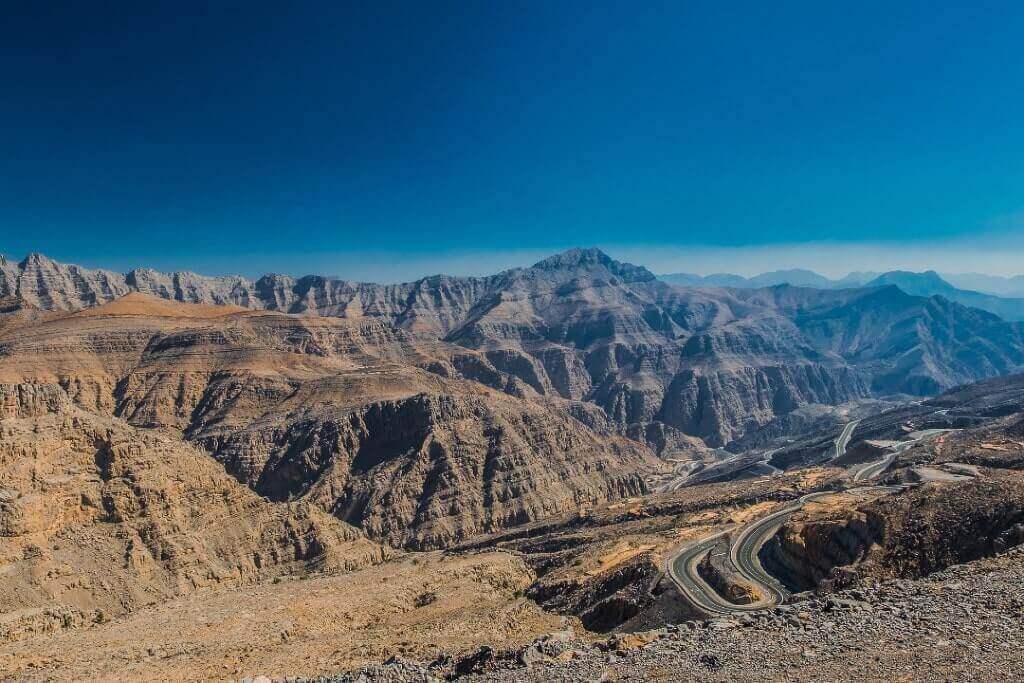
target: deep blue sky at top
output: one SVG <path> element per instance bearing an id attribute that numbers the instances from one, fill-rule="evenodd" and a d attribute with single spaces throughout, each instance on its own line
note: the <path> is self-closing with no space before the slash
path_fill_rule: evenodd
<path id="1" fill-rule="evenodd" d="M 383 254 L 382 269 L 412 258 L 420 264 L 456 251 L 551 250 L 573 245 L 724 246 L 831 241 L 942 240 L 995 228 L 1024 210 L 1024 4 L 758 2 L 250 2 L 242 3 L 5 3 L 0 33 L 0 252 L 19 258 L 30 249 L 88 265 L 179 267 L 209 272 L 324 271 L 365 276 Z"/>

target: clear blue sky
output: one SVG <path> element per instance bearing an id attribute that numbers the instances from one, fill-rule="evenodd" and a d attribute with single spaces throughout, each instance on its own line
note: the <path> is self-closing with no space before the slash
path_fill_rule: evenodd
<path id="1" fill-rule="evenodd" d="M 848 244 L 968 239 L 980 231 L 1019 230 L 1024 208 L 1024 4 L 1011 2 L 946 8 L 943 3 L 503 2 L 244 3 L 6 3 L 0 29 L 0 252 L 19 258 L 30 250 L 89 265 L 189 268 L 203 272 L 319 271 L 366 278 L 377 267 L 386 279 L 436 270 L 487 269 L 492 262 L 578 245 L 674 251 L 818 242 Z"/>

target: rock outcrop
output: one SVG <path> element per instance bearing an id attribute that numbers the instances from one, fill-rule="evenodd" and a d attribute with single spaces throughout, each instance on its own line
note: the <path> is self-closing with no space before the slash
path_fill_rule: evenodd
<path id="1" fill-rule="evenodd" d="M 866 576 L 916 578 L 958 564 L 993 555 L 1024 541 L 1024 484 L 1017 475 L 993 479 L 983 479 L 926 485 L 896 496 L 885 496 L 856 508 L 839 510 L 823 516 L 803 514 L 784 525 L 762 550 L 761 559 L 764 567 L 795 591 L 813 589 L 841 578 L 844 571 Z"/>
<path id="2" fill-rule="evenodd" d="M 306 502 L 282 504 L 268 502 L 225 473 L 206 453 L 167 434 L 134 428 L 119 420 L 90 413 L 76 407 L 57 385 L 0 384 L 0 563 L 4 568 L 0 589 L 0 613 L 31 609 L 57 620 L 100 620 L 206 586 L 244 584 L 283 575 L 325 570 L 352 570 L 382 561 L 391 552 L 351 526 Z"/>
<path id="3" fill-rule="evenodd" d="M 414 549 L 445 547 L 480 533 L 500 530 L 563 512 L 578 510 L 584 504 L 646 493 L 644 474 L 655 468 L 650 452 L 632 441 L 599 436 L 561 413 L 498 394 L 483 393 L 458 395 L 419 394 L 405 399 L 370 404 L 354 410 L 322 409 L 312 413 L 304 411 L 273 424 L 262 422 L 240 430 L 209 430 L 195 440 L 255 490 L 276 500 L 305 499 L 360 527 L 373 537 Z"/>
<path id="4" fill-rule="evenodd" d="M 733 603 L 739 605 L 748 605 L 766 599 L 760 589 L 742 577 L 736 570 L 729 558 L 729 537 L 723 537 L 720 542 L 710 550 L 698 564 L 697 570 L 701 577 L 723 597 Z"/>

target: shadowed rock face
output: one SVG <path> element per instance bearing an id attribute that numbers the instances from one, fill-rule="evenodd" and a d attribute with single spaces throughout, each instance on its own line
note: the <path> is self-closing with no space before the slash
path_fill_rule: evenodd
<path id="1" fill-rule="evenodd" d="M 760 589 L 745 579 L 736 570 L 729 558 L 729 547 L 727 538 L 723 538 L 698 564 L 697 568 L 699 575 L 722 596 L 734 604 L 745 605 L 754 603 L 765 598 Z"/>
<path id="2" fill-rule="evenodd" d="M 996 473 L 993 480 L 979 479 L 961 482 L 932 484 L 900 495 L 884 497 L 853 509 L 832 510 L 824 514 L 803 513 L 781 527 L 778 533 L 761 549 L 761 560 L 766 568 L 795 591 L 810 590 L 850 572 L 879 577 L 921 577 L 949 566 L 979 559 L 1019 544 L 1024 540 L 1024 485 L 1016 472 L 1006 476 Z"/>
<path id="3" fill-rule="evenodd" d="M 379 322 L 420 341 L 442 341 L 479 352 L 455 363 L 455 372 L 501 390 L 588 403 L 601 409 L 619 432 L 645 433 L 656 422 L 717 445 L 725 444 L 799 406 L 810 403 L 836 404 L 871 395 L 895 393 L 926 395 L 960 384 L 1024 368 L 1023 327 L 943 299 L 908 296 L 894 286 L 830 291 L 782 286 L 760 289 L 685 289 L 659 282 L 647 269 L 615 261 L 598 250 L 574 250 L 554 256 L 529 267 L 482 278 L 436 276 L 400 285 L 380 285 L 314 277 L 265 276 L 256 281 L 141 270 L 122 275 L 64 265 L 34 254 L 19 264 L 3 262 L 3 291 L 43 310 L 73 310 L 96 305 L 132 290 L 168 299 Z"/>
<path id="4" fill-rule="evenodd" d="M 297 498 L 309 500 L 367 531 L 373 537 L 416 549 L 443 547 L 477 534 L 499 530 L 555 514 L 576 511 L 583 504 L 646 493 L 643 474 L 656 466 L 649 451 L 633 441 L 599 437 L 563 415 L 510 398 L 492 395 L 423 395 L 373 404 L 350 411 L 329 409 L 292 416 L 273 426 L 258 424 L 239 432 L 217 433 L 197 440 L 228 468 L 258 491 L 275 499 Z"/>

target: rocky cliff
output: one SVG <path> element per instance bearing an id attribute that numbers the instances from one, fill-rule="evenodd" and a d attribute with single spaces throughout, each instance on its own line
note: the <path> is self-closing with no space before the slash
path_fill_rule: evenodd
<path id="1" fill-rule="evenodd" d="M 644 474 L 655 469 L 650 452 L 635 442 L 613 437 L 601 437 L 559 413 L 496 393 L 421 394 L 404 399 L 375 403 L 352 410 L 325 409 L 285 416 L 281 422 L 256 424 L 244 430 L 206 432 L 196 439 L 231 471 L 265 495 L 278 499 L 301 498 L 315 503 L 367 531 L 373 537 L 416 549 L 443 547 L 481 533 L 500 530 L 559 513 L 576 511 L 585 504 L 646 493 Z"/>
<path id="2" fill-rule="evenodd" d="M 729 541 L 728 537 L 723 537 L 720 543 L 716 544 L 700 561 L 697 566 L 698 573 L 720 595 L 734 604 L 745 605 L 757 602 L 766 598 L 758 587 L 752 584 L 736 571 L 729 557 Z"/>
<path id="3" fill-rule="evenodd" d="M 1017 473 L 986 479 L 932 484 L 898 495 L 885 496 L 856 508 L 801 514 L 783 526 L 761 551 L 761 560 L 766 569 L 796 591 L 813 589 L 825 583 L 843 582 L 843 573 L 877 577 L 921 577 L 950 566 L 993 555 L 1024 541 L 1024 482 Z"/>
<path id="4" fill-rule="evenodd" d="M 4 568 L 0 589 L 0 613 L 38 610 L 38 619 L 96 621 L 205 586 L 245 584 L 277 576 L 319 570 L 351 570 L 382 561 L 391 551 L 367 539 L 362 532 L 307 503 L 270 503 L 230 477 L 206 453 L 167 434 L 137 429 L 121 421 L 82 410 L 58 386 L 38 384 L 0 384 L 0 563 Z"/>

